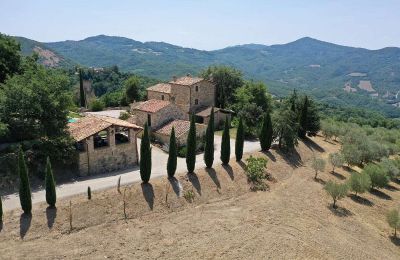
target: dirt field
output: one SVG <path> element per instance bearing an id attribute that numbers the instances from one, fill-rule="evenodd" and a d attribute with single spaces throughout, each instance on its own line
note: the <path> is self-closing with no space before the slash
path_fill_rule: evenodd
<path id="1" fill-rule="evenodd" d="M 339 169 L 336 174 L 332 174 L 329 165 L 318 181 L 313 181 L 314 174 L 308 163 L 314 154 L 327 158 L 329 152 L 337 151 L 340 147 L 338 143 L 328 143 L 318 137 L 307 143 L 300 143 L 297 154 L 287 157 L 275 151 L 267 154 L 259 153 L 254 155 L 268 157 L 268 171 L 275 178 L 275 182 L 269 182 L 270 190 L 265 192 L 250 192 L 242 165 L 232 161 L 230 167 L 217 166 L 214 172 L 202 170 L 189 178 L 180 173 L 173 185 L 165 178 L 153 180 L 151 186 L 134 185 L 127 188 L 126 195 L 128 221 L 124 221 L 122 196 L 115 189 L 104 192 L 92 193 L 93 198 L 90 202 L 83 196 L 71 198 L 73 215 L 73 231 L 69 226 L 68 200 L 58 201 L 58 211 L 46 209 L 46 205 L 36 205 L 32 217 L 20 217 L 21 211 L 6 212 L 4 225 L 0 234 L 0 259 L 106 259 L 245 259 L 400 259 L 399 242 L 391 239 L 392 230 L 386 225 L 385 216 L 388 209 L 398 206 L 400 184 L 392 183 L 389 188 L 373 194 L 363 194 L 364 201 L 357 200 L 350 196 L 340 201 L 338 210 L 331 209 L 331 200 L 323 189 L 323 183 L 330 179 L 345 181 L 351 174 L 347 169 Z M 193 203 L 187 202 L 183 195 L 187 195 L 190 190 L 195 194 Z M 177 181 L 181 184 L 183 191 L 178 188 Z"/>

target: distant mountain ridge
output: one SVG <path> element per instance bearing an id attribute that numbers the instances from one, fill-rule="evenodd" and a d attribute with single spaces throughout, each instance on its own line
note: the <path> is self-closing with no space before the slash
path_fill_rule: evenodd
<path id="1" fill-rule="evenodd" d="M 343 46 L 314 39 L 309 37 L 305 37 L 289 43 L 276 45 L 249 44 L 233 46 L 213 51 L 206 51 L 182 47 L 162 42 L 142 42 L 123 37 L 100 35 L 77 41 L 66 41 L 37 44 L 53 52 L 69 64 L 73 63 L 91 67 L 103 67 L 115 65 L 119 66 L 121 70 L 129 71 L 164 80 L 170 79 L 174 75 L 182 75 L 188 73 L 196 74 L 209 65 L 226 65 L 233 66 L 243 71 L 244 75 L 249 78 L 266 82 L 273 93 L 277 95 L 284 95 L 294 88 L 310 92 L 322 99 L 327 99 L 331 102 L 339 102 L 336 97 L 343 95 L 345 84 L 348 90 L 355 89 L 356 93 L 366 97 L 374 95 L 386 102 L 397 103 L 395 95 L 400 89 L 400 48 L 392 47 L 375 50 Z M 372 93 L 365 91 L 358 87 L 360 80 L 369 81 L 376 92 Z M 27 39 L 18 37 L 23 49 L 32 48 L 32 41 L 28 45 Z"/>

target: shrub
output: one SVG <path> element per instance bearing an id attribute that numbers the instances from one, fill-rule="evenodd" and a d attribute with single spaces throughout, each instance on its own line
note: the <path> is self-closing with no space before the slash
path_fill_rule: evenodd
<path id="1" fill-rule="evenodd" d="M 264 183 L 264 179 L 266 179 L 267 175 L 265 171 L 267 164 L 267 159 L 266 159 L 259 157 L 258 158 L 250 156 L 248 159 L 246 159 L 247 164 L 246 169 L 246 174 L 248 179 L 252 184 L 252 190 L 266 190 L 266 184 Z"/>
<path id="2" fill-rule="evenodd" d="M 151 174 L 151 165 L 152 161 L 151 154 L 151 149 L 149 136 L 149 132 L 147 122 L 144 127 L 144 131 L 141 143 L 140 152 L 140 173 L 141 179 L 145 184 L 149 182 Z"/>
<path id="3" fill-rule="evenodd" d="M 178 150 L 177 155 L 182 158 L 186 158 L 187 151 L 187 147 L 186 146 L 182 146 L 178 148 Z"/>
<path id="4" fill-rule="evenodd" d="M 124 120 L 125 120 L 129 119 L 130 115 L 128 112 L 121 112 L 119 118 L 119 119 Z"/>
<path id="5" fill-rule="evenodd" d="M 355 196 L 356 195 L 359 193 L 363 193 L 369 190 L 371 186 L 371 180 L 368 174 L 362 173 L 355 173 L 353 174 L 352 174 L 349 180 L 349 186 L 351 191 L 355 192 Z"/>
<path id="6" fill-rule="evenodd" d="M 45 183 L 46 191 L 46 201 L 50 207 L 54 207 L 56 203 L 56 190 L 54 178 L 51 164 L 49 158 L 47 158 L 46 169 Z"/>
<path id="7" fill-rule="evenodd" d="M 214 158 L 214 112 L 214 108 L 212 108 L 211 111 L 210 117 L 207 128 L 206 133 L 205 141 L 204 156 L 204 161 L 206 165 L 207 168 L 211 168 L 213 164 Z"/>
<path id="8" fill-rule="evenodd" d="M 390 227 L 394 229 L 394 236 L 397 237 L 397 229 L 400 228 L 400 214 L 398 210 L 397 209 L 393 209 L 389 211 L 386 217 L 388 223 Z"/>
<path id="9" fill-rule="evenodd" d="M 172 128 L 169 145 L 169 154 L 167 164 L 167 173 L 170 178 L 172 178 L 175 174 L 177 166 L 177 150 L 176 143 L 175 132 L 174 128 Z"/>
<path id="10" fill-rule="evenodd" d="M 236 161 L 241 161 L 243 155 L 244 139 L 244 129 L 243 122 L 242 118 L 240 118 L 237 130 L 235 142 L 235 153 Z"/>
<path id="11" fill-rule="evenodd" d="M 389 180 L 389 179 L 384 170 L 380 166 L 373 164 L 369 164 L 365 166 L 363 170 L 363 173 L 368 174 L 371 180 L 371 189 L 378 188 L 382 188 L 386 186 L 388 184 Z"/>
<path id="12" fill-rule="evenodd" d="M 348 185 L 346 184 L 341 184 L 336 182 L 330 181 L 328 181 L 325 186 L 324 188 L 328 194 L 332 197 L 333 201 L 333 208 L 337 208 L 336 204 L 337 200 L 339 200 L 343 198 L 347 195 L 348 191 Z"/>
<path id="13" fill-rule="evenodd" d="M 193 202 L 195 197 L 195 192 L 194 194 L 193 190 L 189 190 L 185 192 L 183 196 L 189 203 L 192 203 Z"/>
<path id="14" fill-rule="evenodd" d="M 326 163 L 322 158 L 319 158 L 313 157 L 311 164 L 311 167 L 315 170 L 315 174 L 314 179 L 317 179 L 318 172 L 320 171 L 324 171 Z"/>
<path id="15" fill-rule="evenodd" d="M 97 99 L 93 99 L 90 103 L 90 110 L 94 112 L 98 111 L 102 111 L 103 110 L 105 106 L 103 102 L 101 100 Z"/>
<path id="16" fill-rule="evenodd" d="M 335 168 L 342 167 L 344 163 L 344 158 L 342 154 L 338 152 L 334 153 L 330 153 L 329 156 L 329 161 L 331 164 L 333 168 L 332 170 L 333 174 L 335 172 Z"/>
<path id="17" fill-rule="evenodd" d="M 223 165 L 227 165 L 229 164 L 230 156 L 230 140 L 229 125 L 229 121 L 227 117 L 226 119 L 222 137 L 221 148 L 221 154 L 220 158 L 222 162 Z"/>
<path id="18" fill-rule="evenodd" d="M 25 158 L 21 148 L 19 149 L 18 164 L 18 170 L 20 179 L 19 196 L 22 210 L 23 210 L 25 214 L 30 214 L 32 209 L 32 205 L 31 194 L 29 179 L 28 174 L 28 170 L 25 162 Z"/>

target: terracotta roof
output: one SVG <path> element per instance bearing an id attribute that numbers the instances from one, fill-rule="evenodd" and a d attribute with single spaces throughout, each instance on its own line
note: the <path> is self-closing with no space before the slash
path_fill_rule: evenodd
<path id="1" fill-rule="evenodd" d="M 129 128 L 138 129 L 142 129 L 142 128 L 134 124 L 129 123 L 123 120 L 113 118 L 104 116 L 87 116 L 79 119 L 77 122 L 69 123 L 68 126 L 68 130 L 72 138 L 76 141 L 80 141 L 97 133 L 113 125 L 118 126 Z"/>
<path id="2" fill-rule="evenodd" d="M 172 84 L 176 84 L 190 86 L 197 83 L 202 81 L 204 80 L 203 78 L 187 76 L 183 76 L 185 77 L 176 78 L 178 79 L 168 82 Z"/>
<path id="3" fill-rule="evenodd" d="M 167 83 L 160 83 L 158 84 L 157 84 L 153 86 L 147 88 L 147 90 L 155 91 L 158 92 L 167 93 L 171 93 L 171 85 Z"/>
<path id="4" fill-rule="evenodd" d="M 205 108 L 206 109 L 199 111 L 201 112 L 196 113 L 196 115 L 202 117 L 206 117 L 210 116 L 212 107 L 209 107 Z M 214 113 L 220 110 L 220 108 L 218 108 L 214 107 Z"/>
<path id="5" fill-rule="evenodd" d="M 132 109 L 135 110 L 139 110 L 152 113 L 156 112 L 165 107 L 169 105 L 170 103 L 169 101 L 159 100 L 154 99 L 150 99 L 150 100 L 143 102 L 137 106 Z"/>
<path id="6" fill-rule="evenodd" d="M 190 121 L 182 120 L 175 120 L 168 123 L 156 131 L 156 133 L 169 136 L 172 130 L 172 126 L 173 128 L 174 126 L 176 138 L 184 134 L 189 131 L 190 127 Z"/>

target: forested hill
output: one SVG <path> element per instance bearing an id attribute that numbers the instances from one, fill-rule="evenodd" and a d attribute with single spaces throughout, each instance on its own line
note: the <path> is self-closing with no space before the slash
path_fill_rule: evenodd
<path id="1" fill-rule="evenodd" d="M 40 44 L 64 58 L 85 66 L 99 67 L 117 65 L 121 70 L 135 72 L 143 75 L 165 80 L 174 75 L 182 75 L 188 73 L 196 74 L 202 69 L 210 65 L 221 64 L 233 66 L 241 70 L 247 78 L 266 82 L 273 94 L 278 95 L 285 95 L 294 88 L 311 93 L 320 99 L 333 103 L 350 105 L 353 99 L 358 105 L 371 106 L 367 103 L 380 103 L 372 100 L 369 96 L 374 96 L 375 100 L 380 100 L 384 110 L 392 110 L 391 106 L 382 103 L 397 103 L 396 95 L 400 88 L 400 48 L 386 48 L 378 50 L 371 50 L 342 46 L 313 39 L 306 37 L 290 43 L 270 46 L 255 44 L 235 46 L 213 51 L 205 51 L 177 46 L 161 42 L 141 42 L 122 37 L 100 35 L 77 41 L 66 41 Z M 348 92 L 355 91 L 357 95 L 348 95 L 343 89 L 348 84 Z M 24 50 L 27 41 L 21 41 Z"/>

